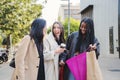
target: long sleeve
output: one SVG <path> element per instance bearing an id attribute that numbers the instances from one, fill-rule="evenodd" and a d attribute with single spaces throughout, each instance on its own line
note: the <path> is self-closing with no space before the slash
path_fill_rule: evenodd
<path id="1" fill-rule="evenodd" d="M 96 39 L 95 37 L 94 42 L 96 45 L 96 51 L 95 49 L 96 55 L 97 60 L 100 54 L 100 44 L 97 38 Z"/>
<path id="2" fill-rule="evenodd" d="M 44 56 L 44 60 L 50 60 L 54 59 L 54 54 L 55 56 L 54 50 L 52 50 L 50 49 L 51 45 L 50 45 L 48 40 L 46 38 L 44 41 L 44 52 L 43 50 Z"/>
<path id="3" fill-rule="evenodd" d="M 25 64 L 24 60 L 27 53 L 27 49 L 30 41 L 30 37 L 29 36 L 25 36 L 20 43 L 20 44 L 15 56 L 15 62 L 17 73 L 18 80 L 25 80 L 25 65 L 24 62 Z"/>
<path id="4" fill-rule="evenodd" d="M 67 56 L 69 53 L 70 48 L 71 44 L 71 40 L 73 39 L 70 38 L 73 38 L 69 35 L 67 39 L 66 47 L 66 51 L 63 52 L 65 53 L 61 53 L 59 57 L 59 59 L 65 61 L 67 57 Z"/>

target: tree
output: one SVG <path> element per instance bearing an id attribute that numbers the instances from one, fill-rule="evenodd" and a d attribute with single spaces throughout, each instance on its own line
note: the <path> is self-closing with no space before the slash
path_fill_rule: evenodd
<path id="1" fill-rule="evenodd" d="M 28 34 L 30 27 L 30 23 L 31 25 L 32 20 L 40 16 L 41 15 L 42 5 L 38 4 L 35 4 L 35 1 L 37 0 L 3 0 L 1 1 L 0 2 L 0 29 L 2 33 L 3 34 L 8 35 L 6 36 L 11 35 L 12 35 L 12 38 L 13 44 L 17 43 L 24 35 Z"/>
<path id="2" fill-rule="evenodd" d="M 76 20 L 72 18 L 70 18 L 70 33 L 75 32 L 73 31 L 78 31 L 79 26 L 80 22 L 79 20 Z M 67 18 L 61 23 L 63 23 L 65 34 L 65 40 L 68 36 L 68 18 Z"/>
<path id="3" fill-rule="evenodd" d="M 73 31 L 78 31 L 79 26 L 80 22 L 80 20 L 77 20 L 73 18 L 70 18 L 70 33 L 75 32 Z M 66 18 L 62 23 L 64 27 L 65 40 L 66 38 L 67 40 L 68 34 L 68 18 Z M 48 35 L 51 31 L 51 27 L 53 26 L 50 26 L 47 30 Z M 61 22 L 59 18 L 58 21 L 60 21 Z"/>

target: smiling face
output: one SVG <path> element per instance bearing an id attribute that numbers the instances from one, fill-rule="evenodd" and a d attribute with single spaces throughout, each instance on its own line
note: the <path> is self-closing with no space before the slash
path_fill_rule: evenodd
<path id="1" fill-rule="evenodd" d="M 81 25 L 80 29 L 82 34 L 85 35 L 86 33 L 87 26 L 85 22 L 82 22 Z"/>
<path id="2" fill-rule="evenodd" d="M 58 39 L 60 36 L 61 32 L 61 28 L 59 24 L 55 23 L 53 27 L 53 33 Z"/>

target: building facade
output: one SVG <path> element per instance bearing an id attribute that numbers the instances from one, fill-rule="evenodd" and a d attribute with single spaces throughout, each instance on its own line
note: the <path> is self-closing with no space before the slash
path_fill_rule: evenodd
<path id="1" fill-rule="evenodd" d="M 61 21 L 66 20 L 64 19 L 68 18 L 69 14 L 67 13 L 69 12 L 68 9 L 69 11 L 68 6 L 68 1 L 65 2 L 60 5 L 59 12 L 59 14 L 58 15 Z M 71 17 L 77 20 L 80 20 L 80 13 L 79 15 L 80 11 L 80 6 L 78 2 L 78 4 L 74 4 L 70 3 L 70 17 Z"/>
<path id="2" fill-rule="evenodd" d="M 95 34 L 98 39 L 100 43 L 100 50 L 102 55 L 117 54 L 118 54 L 118 52 L 116 48 L 120 45 L 118 45 L 119 41 L 118 36 L 119 36 L 118 23 L 118 4 L 119 6 L 118 1 L 120 0 L 80 0 L 80 9 L 81 19 L 85 17 L 91 17 L 94 21 L 95 30 Z"/>
<path id="3" fill-rule="evenodd" d="M 119 46 L 118 47 L 119 57 L 120 59 L 120 0 L 119 0 L 118 5 L 118 42 Z"/>

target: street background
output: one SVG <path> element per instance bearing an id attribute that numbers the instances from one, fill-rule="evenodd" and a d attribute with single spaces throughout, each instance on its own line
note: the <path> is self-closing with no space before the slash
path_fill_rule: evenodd
<path id="1" fill-rule="evenodd" d="M 118 55 L 108 54 L 110 55 L 104 56 L 105 55 L 100 55 L 99 60 L 98 61 L 102 72 L 103 78 L 103 80 L 120 80 L 120 58 L 119 60 Z M 13 69 L 14 68 L 9 67 L 9 60 L 8 62 L 1 64 L 0 65 L 0 80 L 10 80 L 12 75 Z"/>
<path id="2" fill-rule="evenodd" d="M 120 58 L 119 60 L 118 55 L 112 54 L 108 54 L 110 55 L 104 56 L 101 55 L 99 59 L 99 64 L 102 71 L 103 79 L 104 80 L 120 80 Z"/>

